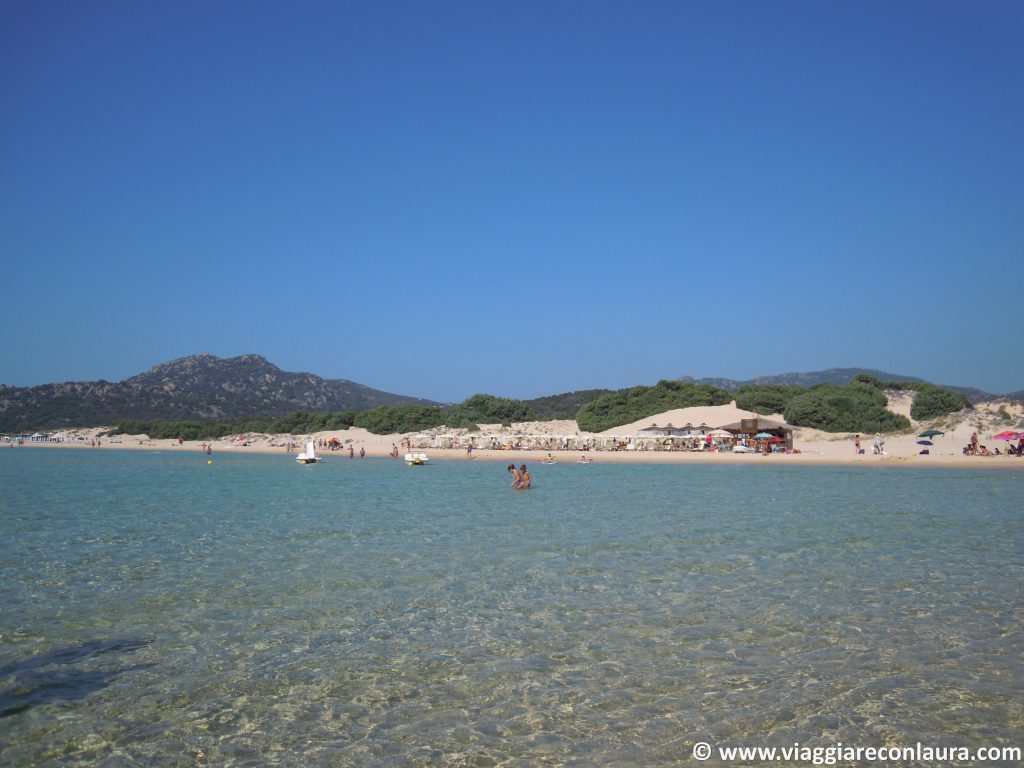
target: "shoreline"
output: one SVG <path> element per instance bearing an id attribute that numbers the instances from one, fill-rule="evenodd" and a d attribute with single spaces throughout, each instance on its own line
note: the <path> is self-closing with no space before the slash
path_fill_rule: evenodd
<path id="1" fill-rule="evenodd" d="M 575 420 L 481 424 L 474 430 L 442 428 L 382 435 L 357 427 L 302 434 L 239 433 L 209 441 L 214 454 L 236 453 L 285 454 L 294 457 L 304 450 L 306 440 L 337 443 L 341 450 L 317 449 L 318 455 L 328 461 L 364 451 L 367 456 L 385 458 L 393 453 L 422 452 L 437 461 L 467 461 L 466 444 L 473 444 L 473 460 L 540 464 L 550 451 L 559 464 L 579 463 L 580 454 L 587 453 L 594 463 L 633 464 L 711 464 L 737 466 L 830 466 L 992 469 L 1024 469 L 1024 458 L 993 451 L 1010 447 L 996 437 L 1007 430 L 1015 435 L 1024 427 L 1024 403 L 984 404 L 940 420 L 912 422 L 909 430 L 887 434 L 839 433 L 786 425 L 782 414 L 764 417 L 741 410 L 733 404 L 676 409 L 598 433 L 582 431 Z M 25 439 L 24 447 L 90 448 L 131 450 L 200 452 L 207 441 L 152 438 L 145 434 L 113 434 L 110 427 L 66 428 L 54 435 L 59 441 Z M 683 450 L 678 433 L 686 430 L 690 444 L 715 430 L 736 434 L 744 419 L 764 418 L 770 426 L 763 432 L 785 428 L 798 453 L 741 454 L 724 452 Z M 911 400 L 903 393 L 890 393 L 890 410 L 910 418 Z M 972 444 L 991 450 L 993 455 L 966 455 L 963 450 Z M 885 446 L 885 456 L 871 452 L 877 439 Z M 629 445 L 636 450 L 611 450 Z"/>
<path id="2" fill-rule="evenodd" d="M 727 452 L 646 451 L 586 451 L 591 464 L 656 465 L 684 464 L 694 465 L 767 466 L 777 467 L 806 466 L 899 467 L 935 469 L 947 468 L 989 470 L 1024 470 L 1024 458 L 1013 456 L 972 456 L 940 454 L 900 456 L 895 455 L 877 456 L 869 454 L 845 457 L 832 453 L 803 449 L 798 454 L 738 454 Z M 108 451 L 112 450 L 178 452 L 204 455 L 200 442 L 162 439 L 119 443 L 104 442 L 97 446 L 79 442 L 27 442 L 22 445 L 9 444 L 0 451 L 32 449 L 58 449 Z M 474 461 L 543 464 L 549 450 L 512 450 L 474 449 L 472 459 L 467 459 L 464 448 L 427 448 L 416 450 L 427 454 L 431 461 L 456 462 Z M 294 457 L 299 451 L 287 452 L 282 447 L 266 444 L 244 445 L 213 441 L 211 459 L 225 455 L 252 454 Z M 557 464 L 578 465 L 582 451 L 570 450 L 550 451 Z M 326 461 L 340 460 L 357 461 L 359 456 L 350 459 L 346 450 L 318 453 Z M 366 456 L 372 458 L 389 458 L 388 451 L 366 444 Z M 394 436 L 382 436 L 390 443 Z"/>

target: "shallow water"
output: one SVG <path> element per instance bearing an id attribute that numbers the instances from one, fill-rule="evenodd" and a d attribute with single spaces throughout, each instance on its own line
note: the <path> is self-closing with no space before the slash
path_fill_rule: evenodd
<path id="1" fill-rule="evenodd" d="M 410 468 L 396 461 L 330 457 L 318 466 L 300 467 L 286 456 L 205 455 L 21 448 L 0 450 L 0 765 L 671 765 L 689 761 L 694 742 L 733 745 L 1024 745 L 1024 523 L 1019 512 L 1024 476 L 1016 472 L 819 467 L 533 465 L 535 489 L 513 492 L 503 464 L 474 461 Z"/>

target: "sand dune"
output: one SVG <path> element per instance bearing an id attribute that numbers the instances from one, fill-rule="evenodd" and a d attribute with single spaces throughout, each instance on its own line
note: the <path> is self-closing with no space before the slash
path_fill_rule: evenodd
<path id="1" fill-rule="evenodd" d="M 695 407 L 671 410 L 654 416 L 644 418 L 630 424 L 612 428 L 599 434 L 609 436 L 632 436 L 639 430 L 654 424 L 664 427 L 669 423 L 678 428 L 690 424 L 697 426 L 704 424 L 714 428 L 757 416 L 752 412 L 741 410 L 733 402 L 727 405 Z M 785 423 L 784 417 L 780 414 L 761 417 L 779 423 Z"/>

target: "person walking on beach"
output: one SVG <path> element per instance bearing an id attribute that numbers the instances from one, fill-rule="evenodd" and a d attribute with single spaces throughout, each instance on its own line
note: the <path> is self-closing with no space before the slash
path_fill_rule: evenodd
<path id="1" fill-rule="evenodd" d="M 861 448 L 860 435 L 856 434 L 854 439 L 855 447 L 855 453 L 859 456 L 861 452 Z"/>
<path id="2" fill-rule="evenodd" d="M 522 489 L 522 478 L 519 472 L 516 468 L 514 464 L 509 464 L 506 470 L 513 474 L 513 480 L 511 487 L 515 489 Z"/>

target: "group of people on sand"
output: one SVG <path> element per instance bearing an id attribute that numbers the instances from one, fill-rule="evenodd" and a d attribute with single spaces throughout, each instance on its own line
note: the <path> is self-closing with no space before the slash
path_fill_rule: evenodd
<path id="1" fill-rule="evenodd" d="M 525 464 L 521 465 L 520 469 L 516 468 L 515 464 L 509 464 L 507 470 L 512 474 L 513 478 L 511 487 L 514 489 L 530 489 L 532 482 L 532 477 Z"/>
<path id="2" fill-rule="evenodd" d="M 1012 441 L 1008 441 L 1006 451 L 1007 455 L 1014 455 L 1020 457 L 1024 457 L 1024 433 L 1022 433 L 1018 440 L 1016 447 L 1014 447 Z M 1000 453 L 998 447 L 996 450 L 996 454 Z"/>
<path id="3" fill-rule="evenodd" d="M 885 449 L 885 439 L 880 433 L 876 433 L 872 446 L 872 453 L 876 455 L 880 455 L 884 456 L 888 455 Z M 861 438 L 859 433 L 854 436 L 854 446 L 856 455 L 861 455 L 865 453 L 864 449 L 861 446 Z"/>
<path id="4" fill-rule="evenodd" d="M 985 445 L 980 445 L 978 433 L 973 432 L 969 442 L 962 450 L 964 456 L 983 456 L 1002 455 L 997 447 L 992 453 Z M 1008 441 L 1006 455 L 1024 456 L 1024 433 L 1020 434 L 1018 444 L 1015 449 L 1011 441 Z M 877 432 L 872 448 L 874 455 L 887 455 L 885 449 L 885 439 Z M 861 446 L 860 434 L 854 436 L 855 451 L 858 455 L 865 453 Z M 922 450 L 921 454 L 928 454 L 929 450 Z"/>
<path id="5" fill-rule="evenodd" d="M 979 445 L 979 440 L 977 432 L 973 432 L 968 445 L 963 448 L 963 455 L 968 456 L 994 456 L 1003 455 L 998 447 L 994 451 L 990 451 L 985 445 Z M 1024 433 L 1021 433 L 1015 448 L 1011 440 L 1007 440 L 1006 455 L 1024 456 Z"/>

